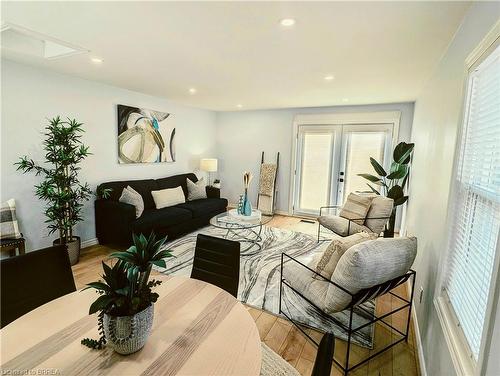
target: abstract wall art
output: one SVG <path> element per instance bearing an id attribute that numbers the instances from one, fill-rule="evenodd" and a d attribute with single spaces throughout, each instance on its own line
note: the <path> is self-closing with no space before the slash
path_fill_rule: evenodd
<path id="1" fill-rule="evenodd" d="M 117 105 L 118 133 L 118 151 L 120 164 L 145 163 L 175 162 L 175 128 L 173 115 L 168 113 L 123 105 Z"/>

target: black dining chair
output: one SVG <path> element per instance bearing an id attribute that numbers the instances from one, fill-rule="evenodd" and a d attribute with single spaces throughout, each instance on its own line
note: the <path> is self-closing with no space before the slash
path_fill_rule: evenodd
<path id="1" fill-rule="evenodd" d="M 300 373 L 294 368 L 283 358 L 264 343 L 262 341 L 262 359 L 260 376 L 274 376 L 279 375 L 300 376 Z M 333 362 L 335 338 L 333 333 L 326 333 L 323 336 L 319 344 L 316 357 L 311 376 L 330 376 Z"/>
<path id="2" fill-rule="evenodd" d="M 65 246 L 59 245 L 0 260 L 1 276 L 1 324 L 2 328 L 19 317 L 48 302 L 76 290 L 68 254 Z"/>
<path id="3" fill-rule="evenodd" d="M 333 358 L 335 343 L 335 337 L 333 333 L 325 333 L 322 338 L 318 347 L 317 355 L 315 361 L 311 376 L 328 376 L 330 375 L 333 362 Z"/>
<path id="4" fill-rule="evenodd" d="M 191 278 L 198 279 L 215 285 L 223 289 L 236 297 L 238 293 L 240 262 L 240 243 L 220 238 L 199 234 L 197 238 Z"/>

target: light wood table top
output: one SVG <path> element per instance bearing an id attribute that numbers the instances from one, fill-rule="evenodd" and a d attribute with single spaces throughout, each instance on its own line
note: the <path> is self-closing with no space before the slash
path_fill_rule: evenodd
<path id="1" fill-rule="evenodd" d="M 154 321 L 151 334 L 142 350 L 126 356 L 115 353 L 112 349 L 92 350 L 80 344 L 81 339 L 88 337 L 98 339 L 97 315 L 87 315 L 90 304 L 98 295 L 92 290 L 72 293 L 48 303 L 14 321 L 1 330 L 1 368 L 4 375 L 24 374 L 43 375 L 253 375 L 259 375 L 261 364 L 261 345 L 257 328 L 246 308 L 231 295 L 217 287 L 198 280 L 179 277 L 154 276 L 164 282 L 154 290 L 161 295 L 154 308 Z"/>

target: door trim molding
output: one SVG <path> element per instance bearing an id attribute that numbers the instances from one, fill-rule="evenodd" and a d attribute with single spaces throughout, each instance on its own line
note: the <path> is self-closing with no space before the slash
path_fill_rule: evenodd
<path id="1" fill-rule="evenodd" d="M 297 163 L 298 127 L 306 125 L 343 125 L 370 124 L 379 125 L 377 124 L 391 123 L 394 125 L 393 132 L 393 144 L 399 140 L 399 132 L 401 115 L 401 111 L 385 111 L 381 112 L 357 112 L 335 113 L 307 114 L 298 114 L 294 116 L 292 131 L 292 158 L 290 166 L 290 182 L 289 191 L 288 214 L 294 214 L 293 206 L 295 201 L 295 192 L 296 178 L 295 174 Z"/>

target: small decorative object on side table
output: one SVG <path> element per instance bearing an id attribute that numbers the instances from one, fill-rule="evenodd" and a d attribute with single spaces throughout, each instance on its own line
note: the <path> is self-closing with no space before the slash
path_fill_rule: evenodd
<path id="1" fill-rule="evenodd" d="M 244 194 L 242 210 L 242 214 L 248 216 L 252 215 L 252 206 L 249 198 L 248 197 L 248 188 L 253 176 L 250 172 L 245 172 L 243 177 L 244 185 Z"/>
<path id="2" fill-rule="evenodd" d="M 92 288 L 98 290 L 99 296 L 89 309 L 89 315 L 98 312 L 98 325 L 100 337 L 98 340 L 85 338 L 80 342 L 90 348 L 101 349 L 107 342 L 118 353 L 123 355 L 130 354 L 139 350 L 143 347 L 150 333 L 153 321 L 154 309 L 153 305 L 159 297 L 157 293 L 152 292 L 153 288 L 161 283 L 161 281 L 149 280 L 152 264 L 165 268 L 166 264 L 164 258 L 172 256 L 169 250 L 162 250 L 166 238 L 157 240 L 153 232 L 149 237 L 133 235 L 134 245 L 124 252 L 115 252 L 109 256 L 119 260 L 111 267 L 102 262 L 104 272 L 103 277 L 104 281 L 90 282 L 85 289 Z"/>

